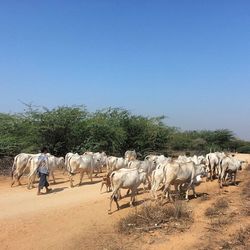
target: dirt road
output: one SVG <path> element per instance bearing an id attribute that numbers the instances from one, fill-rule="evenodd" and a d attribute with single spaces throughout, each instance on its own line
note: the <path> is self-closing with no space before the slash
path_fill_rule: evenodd
<path id="1" fill-rule="evenodd" d="M 84 179 L 83 185 L 79 187 L 69 188 L 69 183 L 66 176 L 59 173 L 56 174 L 57 184 L 50 186 L 54 189 L 50 194 L 38 196 L 36 194 L 36 189 L 28 190 L 23 179 L 23 186 L 10 188 L 10 179 L 5 177 L 0 177 L 0 249 L 117 249 L 110 247 L 113 243 L 105 241 L 105 238 L 116 235 L 114 224 L 131 210 L 127 205 L 129 198 L 122 199 L 120 203 L 124 209 L 109 215 L 107 212 L 110 194 L 104 193 L 100 195 L 100 178 L 95 178 L 93 184 L 89 183 L 88 179 Z M 230 186 L 226 187 L 222 191 L 218 189 L 218 182 L 203 182 L 197 189 L 198 192 L 209 193 L 209 199 L 205 201 L 200 198 L 190 201 L 189 205 L 194 212 L 194 218 L 195 222 L 188 231 L 181 234 L 168 236 L 161 236 L 154 240 L 153 244 L 147 241 L 151 236 L 143 236 L 145 240 L 138 240 L 137 249 L 195 249 L 195 244 L 200 244 L 208 223 L 208 219 L 204 217 L 204 210 L 211 205 L 217 197 L 228 196 L 230 193 L 230 201 L 234 209 L 239 209 L 238 205 L 240 198 L 238 193 L 239 187 Z M 150 194 L 138 195 L 138 200 L 148 198 Z M 246 176 L 242 172 L 238 179 L 245 180 Z M 76 178 L 75 185 L 79 179 Z M 134 245 L 133 241 L 130 246 Z"/>
<path id="2" fill-rule="evenodd" d="M 36 189 L 31 190 L 27 190 L 26 185 L 10 188 L 10 180 L 7 178 L 0 178 L 0 235 L 1 249 L 56 249 L 70 249 L 71 247 L 78 238 L 86 238 L 85 247 L 91 246 L 97 232 L 108 230 L 112 232 L 112 225 L 115 219 L 116 221 L 124 212 L 114 214 L 110 217 L 107 212 L 108 205 L 110 194 L 100 194 L 100 179 L 96 178 L 93 184 L 90 184 L 86 178 L 82 186 L 78 187 L 70 188 L 66 177 L 60 174 L 57 180 L 58 184 L 52 186 L 53 190 L 50 194 L 38 196 L 36 194 Z"/>

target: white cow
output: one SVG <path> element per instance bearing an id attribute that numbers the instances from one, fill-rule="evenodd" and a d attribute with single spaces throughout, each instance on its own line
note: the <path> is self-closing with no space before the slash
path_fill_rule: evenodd
<path id="1" fill-rule="evenodd" d="M 65 157 L 65 167 L 67 170 L 69 158 L 75 154 L 71 152 L 70 152 L 66 154 Z"/>
<path id="2" fill-rule="evenodd" d="M 112 192 L 110 203 L 110 207 L 109 211 L 111 212 L 112 201 L 114 200 L 116 202 L 117 208 L 119 211 L 119 207 L 118 200 L 119 190 L 122 188 L 131 190 L 131 198 L 130 205 L 132 206 L 135 200 L 136 192 L 137 194 L 137 189 L 141 183 L 145 183 L 146 179 L 146 173 L 141 170 L 139 170 L 137 168 L 133 169 L 120 169 L 111 173 L 110 178 L 113 189 L 113 194 Z"/>
<path id="3" fill-rule="evenodd" d="M 118 170 L 122 168 L 127 168 L 128 166 L 128 160 L 121 157 L 117 157 L 112 156 L 108 157 L 106 162 L 107 164 L 107 172 L 110 173 L 115 170 Z"/>
<path id="4" fill-rule="evenodd" d="M 188 157 L 184 155 L 179 155 L 181 156 L 178 156 L 177 160 L 174 161 L 177 163 L 181 163 L 179 164 L 184 163 L 191 162 L 192 161 L 191 157 Z"/>
<path id="5" fill-rule="evenodd" d="M 212 181 L 214 177 L 215 179 L 216 173 L 219 174 L 219 166 L 220 160 L 216 153 L 210 153 L 206 155 L 206 162 L 207 168 L 208 166 L 207 172 L 209 172 L 210 176 L 208 176 L 208 180 L 210 178 L 211 182 Z"/>
<path id="6" fill-rule="evenodd" d="M 166 197 L 168 197 L 172 200 L 171 196 L 169 194 L 171 185 L 174 185 L 176 192 L 178 189 L 179 185 L 181 185 L 187 183 L 186 198 L 187 201 L 190 188 L 192 188 L 195 197 L 196 197 L 195 188 L 195 183 L 197 179 L 197 176 L 205 176 L 206 172 L 206 167 L 204 164 L 196 165 L 192 162 L 183 163 L 181 164 L 174 162 L 172 163 L 168 163 L 165 170 L 165 180 L 163 194 L 166 194 Z"/>
<path id="7" fill-rule="evenodd" d="M 197 164 L 206 164 L 206 159 L 203 155 L 199 155 L 201 156 L 198 156 L 198 160 Z"/>
<path id="8" fill-rule="evenodd" d="M 28 180 L 28 184 L 27 188 L 30 189 L 34 187 L 33 184 L 35 180 L 37 174 L 37 170 L 40 164 L 40 158 L 39 160 L 40 153 L 39 155 L 35 155 L 29 158 L 28 162 L 27 164 L 29 169 Z M 49 165 L 47 161 L 46 165 Z"/>
<path id="9" fill-rule="evenodd" d="M 167 159 L 169 159 L 163 155 L 154 155 L 150 154 L 151 155 L 147 155 L 145 158 L 145 160 L 153 161 L 157 163 L 158 164 L 159 164 Z"/>
<path id="10" fill-rule="evenodd" d="M 169 162 L 167 161 L 165 162 L 163 162 L 157 165 L 156 169 L 152 172 L 151 181 L 152 179 L 151 196 L 156 199 L 157 199 L 157 195 L 156 193 L 160 186 L 160 184 L 164 183 L 165 177 L 166 166 Z"/>
<path id="11" fill-rule="evenodd" d="M 20 179 L 24 173 L 24 172 L 29 170 L 28 164 L 28 160 L 33 156 L 35 156 L 35 154 L 34 154 L 21 153 L 16 156 L 15 156 L 11 172 L 12 181 L 11 186 L 13 186 L 16 180 L 17 181 L 19 186 L 20 184 L 21 186 Z"/>
<path id="12" fill-rule="evenodd" d="M 136 160 L 137 156 L 136 151 L 134 150 L 132 151 L 128 150 L 127 152 L 126 150 L 124 157 L 127 161 L 131 161 Z"/>
<path id="13" fill-rule="evenodd" d="M 51 176 L 53 180 L 54 185 L 56 183 L 55 179 L 54 172 L 57 168 L 61 169 L 65 169 L 65 161 L 63 157 L 56 157 L 52 155 L 50 155 L 48 156 L 48 160 L 49 176 Z"/>
<path id="14" fill-rule="evenodd" d="M 223 186 L 223 182 L 224 184 L 226 180 L 226 176 L 229 175 L 232 177 L 232 174 L 234 178 L 233 182 L 235 186 L 236 184 L 236 179 L 237 171 L 242 169 L 242 163 L 245 161 L 241 161 L 232 157 L 226 157 L 222 159 L 220 165 L 220 174 L 219 178 L 220 184 L 220 188 L 224 187 Z"/>
<path id="15" fill-rule="evenodd" d="M 148 189 L 151 189 L 151 177 L 152 173 L 155 169 L 157 164 L 156 161 L 147 160 L 141 161 L 135 160 L 137 161 L 133 161 L 129 162 L 128 167 L 131 169 L 136 168 L 140 170 L 141 170 L 146 173 L 146 175 L 148 183 Z"/>
<path id="16" fill-rule="evenodd" d="M 81 185 L 84 173 L 87 173 L 92 183 L 92 177 L 94 166 L 94 161 L 93 156 L 89 155 L 83 155 L 73 154 L 68 160 L 68 164 L 67 168 L 69 176 L 70 184 L 71 187 L 73 187 L 73 175 L 74 175 L 78 172 L 80 172 L 80 180 L 79 185 Z"/>
<path id="17" fill-rule="evenodd" d="M 106 167 L 106 164 L 107 156 L 105 152 L 100 153 L 98 152 L 93 154 L 94 162 L 94 169 L 98 172 L 96 173 L 101 173 L 102 171 L 102 169 L 105 165 Z"/>
<path id="18" fill-rule="evenodd" d="M 28 189 L 35 187 L 33 185 L 37 174 L 37 170 L 38 168 L 40 163 L 39 158 L 40 154 L 36 154 L 38 155 L 33 155 L 33 156 L 29 158 L 27 165 L 27 166 L 29 170 L 28 179 Z M 48 157 L 48 162 L 46 163 L 48 167 L 49 171 L 49 176 L 52 176 L 53 181 L 54 185 L 56 183 L 55 179 L 54 172 L 57 168 L 61 168 L 61 169 L 65 168 L 65 162 L 63 157 L 56 157 L 50 154 L 46 154 Z"/>

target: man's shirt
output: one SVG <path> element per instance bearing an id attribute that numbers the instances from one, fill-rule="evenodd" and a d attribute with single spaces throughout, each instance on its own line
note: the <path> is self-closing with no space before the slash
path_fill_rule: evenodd
<path id="1" fill-rule="evenodd" d="M 49 173 L 48 160 L 48 156 L 44 155 L 46 154 L 41 154 L 38 159 L 39 163 L 38 168 L 38 172 L 43 174 L 47 174 Z"/>

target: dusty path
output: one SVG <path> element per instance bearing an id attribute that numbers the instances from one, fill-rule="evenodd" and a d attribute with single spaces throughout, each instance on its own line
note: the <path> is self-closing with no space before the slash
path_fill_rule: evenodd
<path id="1" fill-rule="evenodd" d="M 110 217 L 107 212 L 108 205 L 110 194 L 100 194 L 100 179 L 96 178 L 94 184 L 90 184 L 85 178 L 85 183 L 80 187 L 69 188 L 69 184 L 65 176 L 61 175 L 57 178 L 58 184 L 52 186 L 53 192 L 47 195 L 36 196 L 36 189 L 31 190 L 27 190 L 26 185 L 10 188 L 10 182 L 8 178 L 0 178 L 0 235 L 1 249 L 61 249 L 70 249 L 77 237 L 86 238 L 86 242 L 82 241 L 87 245 L 85 247 L 91 246 L 95 237 L 96 231 L 108 230 L 112 233 L 112 225 L 115 220 L 122 216 L 123 212 L 114 214 Z"/>
<path id="2" fill-rule="evenodd" d="M 84 183 L 81 187 L 69 188 L 69 183 L 66 177 L 59 173 L 56 174 L 58 184 L 52 186 L 53 192 L 47 195 L 37 196 L 36 189 L 31 190 L 27 190 L 26 185 L 10 188 L 10 179 L 5 177 L 0 177 L 0 249 L 118 249 L 110 247 L 113 241 L 109 241 L 107 246 L 102 244 L 107 244 L 104 237 L 115 235 L 114 224 L 122 217 L 132 210 L 126 206 L 129 198 L 122 199 L 119 204 L 125 208 L 108 216 L 107 212 L 110 194 L 104 193 L 100 195 L 100 178 L 95 178 L 93 184 L 90 184 L 87 179 L 84 179 Z M 189 205 L 194 214 L 194 223 L 188 231 L 172 235 L 161 235 L 153 244 L 147 241 L 147 236 L 143 236 L 145 240 L 138 240 L 135 246 L 139 249 L 196 249 L 204 243 L 204 239 L 211 236 L 207 231 L 208 220 L 204 215 L 204 211 L 219 197 L 230 196 L 230 203 L 235 210 L 239 209 L 240 204 L 239 187 L 229 186 L 220 191 L 217 182 L 208 183 L 204 182 L 196 190 L 201 193 L 208 193 L 208 201 L 201 198 L 189 201 Z M 149 197 L 149 194 L 138 195 L 138 200 Z M 241 173 L 238 179 L 244 182 L 245 174 Z M 125 242 L 131 239 L 125 237 Z M 132 247 L 135 242 L 131 242 Z M 22 182 L 25 184 L 25 178 Z M 75 184 L 79 181 L 76 179 Z"/>

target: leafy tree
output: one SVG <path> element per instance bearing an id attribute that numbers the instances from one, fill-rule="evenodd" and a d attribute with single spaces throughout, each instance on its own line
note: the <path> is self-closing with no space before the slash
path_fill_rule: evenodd
<path id="1" fill-rule="evenodd" d="M 14 155 L 21 152 L 38 152 L 41 146 L 45 145 L 49 148 L 51 153 L 57 155 L 64 155 L 68 152 L 75 152 L 82 153 L 87 150 L 94 151 L 104 151 L 111 155 L 123 156 L 125 151 L 129 149 L 134 149 L 138 152 L 140 152 L 142 157 L 150 153 L 163 153 L 166 155 L 170 152 L 179 151 L 195 153 L 206 153 L 210 151 L 224 150 L 228 150 L 244 152 L 248 151 L 249 143 L 238 139 L 234 137 L 232 132 L 226 129 L 212 131 L 206 130 L 196 131 L 181 131 L 176 128 L 167 126 L 164 122 L 164 117 L 147 117 L 131 114 L 128 110 L 117 108 L 109 108 L 90 113 L 82 106 L 75 106 L 69 107 L 65 106 L 52 109 L 41 108 L 26 104 L 24 112 L 19 114 L 8 114 L 0 113 L 0 156 L 7 155 Z"/>

